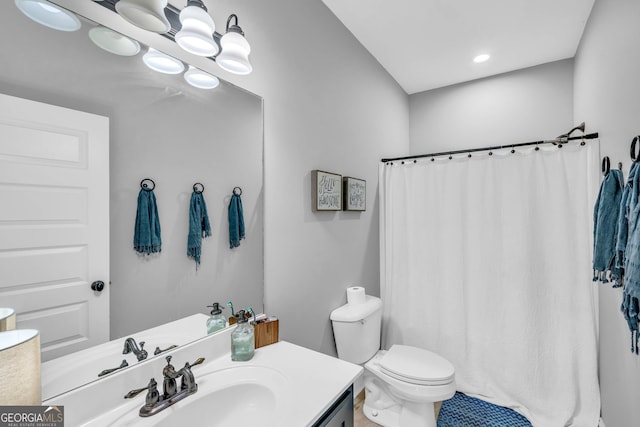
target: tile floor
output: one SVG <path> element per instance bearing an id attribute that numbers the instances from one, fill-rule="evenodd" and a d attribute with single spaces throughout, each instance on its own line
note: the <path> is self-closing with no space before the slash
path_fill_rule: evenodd
<path id="1" fill-rule="evenodd" d="M 380 425 L 375 423 L 371 421 L 365 416 L 363 412 L 364 398 L 364 390 L 354 399 L 354 427 L 381 427 Z M 436 415 L 436 419 L 440 409 L 441 402 L 436 402 L 435 407 Z"/>
<path id="2" fill-rule="evenodd" d="M 354 402 L 354 427 L 379 427 L 380 425 L 375 423 L 371 421 L 365 416 L 363 412 L 364 398 L 364 389 L 356 398 Z"/>

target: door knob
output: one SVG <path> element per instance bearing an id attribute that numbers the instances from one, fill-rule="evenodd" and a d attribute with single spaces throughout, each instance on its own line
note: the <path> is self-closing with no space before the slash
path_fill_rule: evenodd
<path id="1" fill-rule="evenodd" d="M 91 285 L 91 289 L 95 291 L 100 292 L 103 290 L 105 285 L 103 281 L 94 281 Z"/>

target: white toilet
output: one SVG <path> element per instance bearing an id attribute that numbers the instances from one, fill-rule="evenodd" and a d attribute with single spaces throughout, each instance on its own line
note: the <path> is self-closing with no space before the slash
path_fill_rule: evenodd
<path id="1" fill-rule="evenodd" d="M 382 313 L 382 302 L 379 298 L 367 295 L 364 302 L 357 304 L 347 304 L 332 311 L 331 317 L 336 345 L 339 358 L 357 364 L 364 364 L 364 377 L 365 395 L 364 414 L 371 420 L 385 427 L 435 427 L 434 402 L 450 399 L 455 392 L 454 366 L 442 357 L 426 350 L 410 346 L 394 345 L 387 351 L 379 350 Z"/>

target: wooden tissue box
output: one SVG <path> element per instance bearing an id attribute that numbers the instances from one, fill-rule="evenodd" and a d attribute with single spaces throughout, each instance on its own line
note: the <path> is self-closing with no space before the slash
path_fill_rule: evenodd
<path id="1" fill-rule="evenodd" d="M 267 345 L 275 343 L 279 341 L 279 319 L 270 320 L 268 319 L 258 320 L 257 324 L 252 322 L 254 329 L 255 347 L 256 349 Z"/>

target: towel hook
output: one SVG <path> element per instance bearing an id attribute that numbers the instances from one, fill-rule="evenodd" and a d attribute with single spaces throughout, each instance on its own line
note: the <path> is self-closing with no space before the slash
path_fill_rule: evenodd
<path id="1" fill-rule="evenodd" d="M 640 153 L 636 154 L 636 146 L 640 139 L 640 136 L 635 136 L 632 141 L 630 150 L 630 154 L 631 158 L 634 162 L 638 162 L 640 159 L 639 160 Z"/>
<path id="2" fill-rule="evenodd" d="M 234 187 L 233 192 L 234 195 L 241 196 L 242 194 L 242 189 L 239 187 Z"/>
<path id="3" fill-rule="evenodd" d="M 203 193 L 204 189 L 204 185 L 198 182 L 196 182 L 193 186 L 193 191 L 198 194 L 199 194 Z M 200 190 L 198 190 L 198 187 L 200 187 Z"/>
<path id="4" fill-rule="evenodd" d="M 602 160 L 601 167 L 601 169 L 603 176 L 607 176 L 610 170 L 610 159 L 608 156 L 604 156 Z"/>
<path id="5" fill-rule="evenodd" d="M 144 178 L 140 183 L 140 187 L 144 190 L 147 191 L 151 191 L 155 189 L 156 184 L 155 183 L 152 179 L 148 178 Z M 150 189 L 149 186 L 147 182 L 150 182 L 152 186 Z"/>

